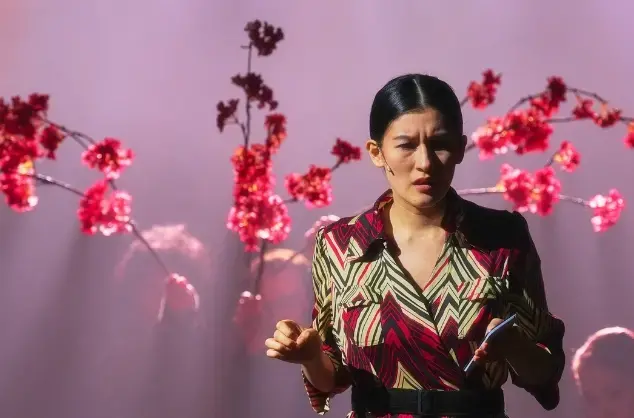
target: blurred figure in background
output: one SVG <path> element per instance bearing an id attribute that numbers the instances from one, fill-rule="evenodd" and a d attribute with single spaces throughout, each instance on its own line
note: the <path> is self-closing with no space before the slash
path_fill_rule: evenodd
<path id="1" fill-rule="evenodd" d="M 572 361 L 572 372 L 583 399 L 588 418 L 629 418 L 634 414 L 634 331 L 620 327 L 608 327 L 600 330 L 589 336 L 585 343 L 576 352 Z"/>

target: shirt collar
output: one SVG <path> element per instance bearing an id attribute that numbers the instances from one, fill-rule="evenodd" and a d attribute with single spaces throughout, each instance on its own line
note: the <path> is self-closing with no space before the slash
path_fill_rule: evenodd
<path id="1" fill-rule="evenodd" d="M 348 240 L 346 260 L 351 262 L 360 260 L 370 253 L 377 245 L 385 243 L 387 239 L 382 213 L 385 208 L 393 199 L 391 190 L 388 190 L 379 197 L 371 208 L 351 219 L 348 225 L 352 227 Z M 461 244 L 466 245 L 468 244 L 464 235 L 460 231 L 465 215 L 465 208 L 464 201 L 452 187 L 447 194 L 447 209 L 442 222 L 443 228 L 450 234 L 455 236 Z"/>

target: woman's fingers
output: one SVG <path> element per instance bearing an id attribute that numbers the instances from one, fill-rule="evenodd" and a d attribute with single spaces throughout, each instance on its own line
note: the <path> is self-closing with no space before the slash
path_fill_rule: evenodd
<path id="1" fill-rule="evenodd" d="M 289 349 L 295 348 L 297 345 L 296 341 L 295 341 L 287 336 L 279 330 L 276 330 L 274 333 L 273 338 L 278 342 L 284 346 Z"/>
<path id="2" fill-rule="evenodd" d="M 268 338 L 265 342 L 265 346 L 269 349 L 274 350 L 281 353 L 287 353 L 290 349 L 275 339 L 273 338 Z"/>
<path id="3" fill-rule="evenodd" d="M 300 326 L 295 322 L 291 320 L 281 320 L 276 325 L 276 330 L 279 331 L 286 336 L 294 340 L 298 337 L 302 330 Z"/>
<path id="4" fill-rule="evenodd" d="M 285 360 L 285 358 L 283 354 L 276 350 L 272 349 L 267 349 L 266 353 L 267 357 L 275 359 L 284 360 Z"/>
<path id="5" fill-rule="evenodd" d="M 476 349 L 474 353 L 474 361 L 479 364 L 483 364 L 487 360 L 488 354 L 485 343 L 480 348 Z"/>

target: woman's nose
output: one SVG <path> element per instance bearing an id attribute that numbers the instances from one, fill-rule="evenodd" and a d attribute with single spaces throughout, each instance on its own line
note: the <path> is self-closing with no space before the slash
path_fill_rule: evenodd
<path id="1" fill-rule="evenodd" d="M 430 168 L 431 164 L 428 151 L 426 147 L 421 145 L 418 149 L 415 155 L 416 160 L 416 164 L 415 168 L 421 171 L 428 172 Z"/>

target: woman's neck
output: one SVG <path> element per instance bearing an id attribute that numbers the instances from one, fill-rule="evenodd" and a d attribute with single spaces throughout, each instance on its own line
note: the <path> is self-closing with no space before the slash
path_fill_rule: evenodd
<path id="1" fill-rule="evenodd" d="M 395 198 L 389 206 L 385 214 L 392 233 L 396 231 L 401 236 L 406 235 L 406 238 L 413 238 L 434 230 L 441 226 L 447 204 L 445 197 L 439 202 L 433 206 L 425 208 L 415 208 Z"/>

